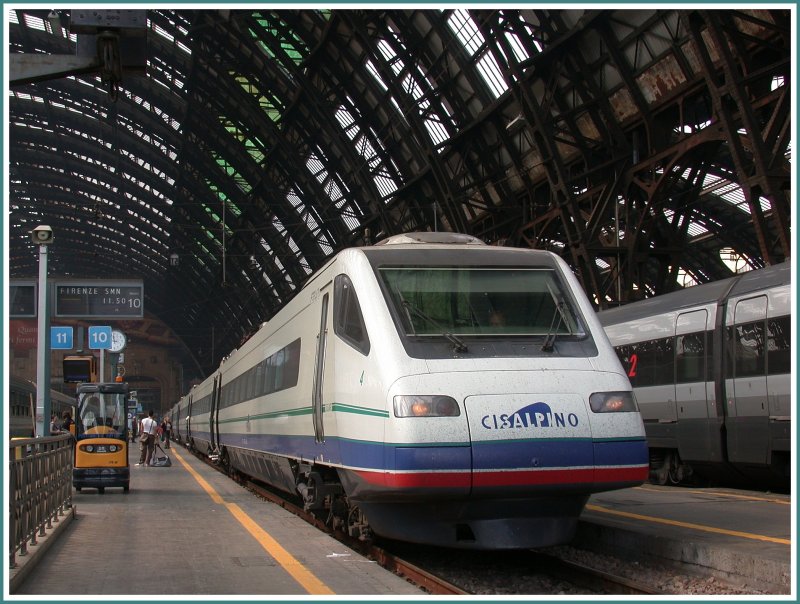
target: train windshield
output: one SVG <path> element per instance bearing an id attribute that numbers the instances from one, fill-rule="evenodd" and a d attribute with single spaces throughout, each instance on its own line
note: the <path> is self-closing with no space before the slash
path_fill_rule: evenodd
<path id="1" fill-rule="evenodd" d="M 122 393 L 92 392 L 81 394 L 79 405 L 78 434 L 95 435 L 100 435 L 112 437 L 119 437 L 127 427 L 126 422 L 126 395 Z"/>
<path id="2" fill-rule="evenodd" d="M 512 336 L 533 337 L 584 336 L 585 332 L 579 319 L 553 269 L 516 267 L 501 268 L 491 267 L 380 267 L 379 272 L 399 314 L 406 336 Z"/>

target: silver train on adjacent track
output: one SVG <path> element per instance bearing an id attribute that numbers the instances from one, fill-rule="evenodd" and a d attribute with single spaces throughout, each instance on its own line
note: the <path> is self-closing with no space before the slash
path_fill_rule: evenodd
<path id="1" fill-rule="evenodd" d="M 785 488 L 790 479 L 792 403 L 791 390 L 791 266 L 788 262 L 711 283 L 688 288 L 598 313 L 600 319 L 632 383 L 645 425 L 650 453 L 651 481 L 661 484 L 699 480 L 723 483 Z"/>
<path id="2" fill-rule="evenodd" d="M 563 261 L 548 252 L 487 246 L 471 237 L 440 232 L 398 236 L 374 246 L 344 250 L 331 259 L 281 311 L 176 404 L 171 412 L 175 438 L 234 472 L 256 478 L 302 498 L 306 508 L 355 537 L 380 536 L 414 542 L 475 549 L 538 547 L 567 541 L 573 536 L 579 515 L 591 493 L 641 484 L 647 479 L 648 465 L 644 428 L 624 372 L 577 280 Z"/>
<path id="3" fill-rule="evenodd" d="M 34 436 L 35 430 L 36 386 L 34 382 L 12 375 L 9 381 L 9 403 L 7 407 L 9 415 L 9 429 L 11 438 L 23 437 L 28 438 Z M 64 411 L 69 411 L 72 417 L 75 417 L 76 402 L 74 397 L 51 389 L 50 393 L 52 413 L 56 414 L 60 420 Z M 49 428 L 51 421 L 48 417 L 44 427 Z"/>

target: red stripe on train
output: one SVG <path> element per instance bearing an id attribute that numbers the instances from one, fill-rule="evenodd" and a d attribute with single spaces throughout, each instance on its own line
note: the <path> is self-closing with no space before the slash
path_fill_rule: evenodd
<path id="1" fill-rule="evenodd" d="M 360 471 L 355 472 L 365 481 L 370 484 L 391 488 L 445 487 L 458 488 L 501 486 L 596 483 L 643 482 L 647 480 L 649 470 L 647 466 L 620 468 L 529 470 L 524 470 L 501 472 L 427 472 L 399 473 Z"/>

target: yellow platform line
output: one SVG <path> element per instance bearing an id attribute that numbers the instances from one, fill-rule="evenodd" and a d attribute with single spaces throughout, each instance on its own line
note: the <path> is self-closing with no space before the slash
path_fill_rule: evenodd
<path id="1" fill-rule="evenodd" d="M 705 495 L 749 501 L 772 503 L 780 505 L 791 505 L 791 501 L 782 499 L 777 499 L 773 497 L 769 497 L 726 492 L 701 489 L 693 489 L 687 493 L 693 495 Z M 650 492 L 664 493 L 665 489 L 649 488 L 646 486 L 634 487 L 639 490 L 644 490 Z M 680 491 L 679 494 L 687 494 L 686 492 Z"/>
<path id="2" fill-rule="evenodd" d="M 336 594 L 329 587 L 306 568 L 273 538 L 270 534 L 265 531 L 254 521 L 235 503 L 227 503 L 206 480 L 183 459 L 177 452 L 173 451 L 175 457 L 209 495 L 215 503 L 225 506 L 230 512 L 267 552 L 271 556 L 310 594 L 317 595 L 332 595 Z"/>
<path id="3" fill-rule="evenodd" d="M 787 545 L 791 544 L 790 540 L 786 539 L 744 532 L 736 531 L 673 520 L 643 515 L 606 508 L 592 504 L 586 504 L 586 509 L 592 511 L 655 523 L 668 525 L 697 530 L 705 532 L 715 533 L 738 537 Z"/>

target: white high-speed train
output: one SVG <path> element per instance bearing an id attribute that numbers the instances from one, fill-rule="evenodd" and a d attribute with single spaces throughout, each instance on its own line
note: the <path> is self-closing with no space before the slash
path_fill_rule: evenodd
<path id="1" fill-rule="evenodd" d="M 644 429 L 626 376 L 577 280 L 563 261 L 548 252 L 487 246 L 470 236 L 442 233 L 417 233 L 393 237 L 375 246 L 344 250 L 331 259 L 279 313 L 221 363 L 217 371 L 191 390 L 172 410 L 177 438 L 230 468 L 302 497 L 306 506 L 355 536 L 379 535 L 400 540 L 464 548 L 531 548 L 569 541 L 590 493 L 641 484 L 647 478 L 648 463 Z"/>
<path id="2" fill-rule="evenodd" d="M 791 395 L 791 264 L 787 262 L 718 281 L 655 297 L 599 313 L 599 317 L 631 380 L 646 428 L 650 453 L 652 481 L 663 484 L 697 478 L 786 487 L 790 478 L 792 400 Z"/>

